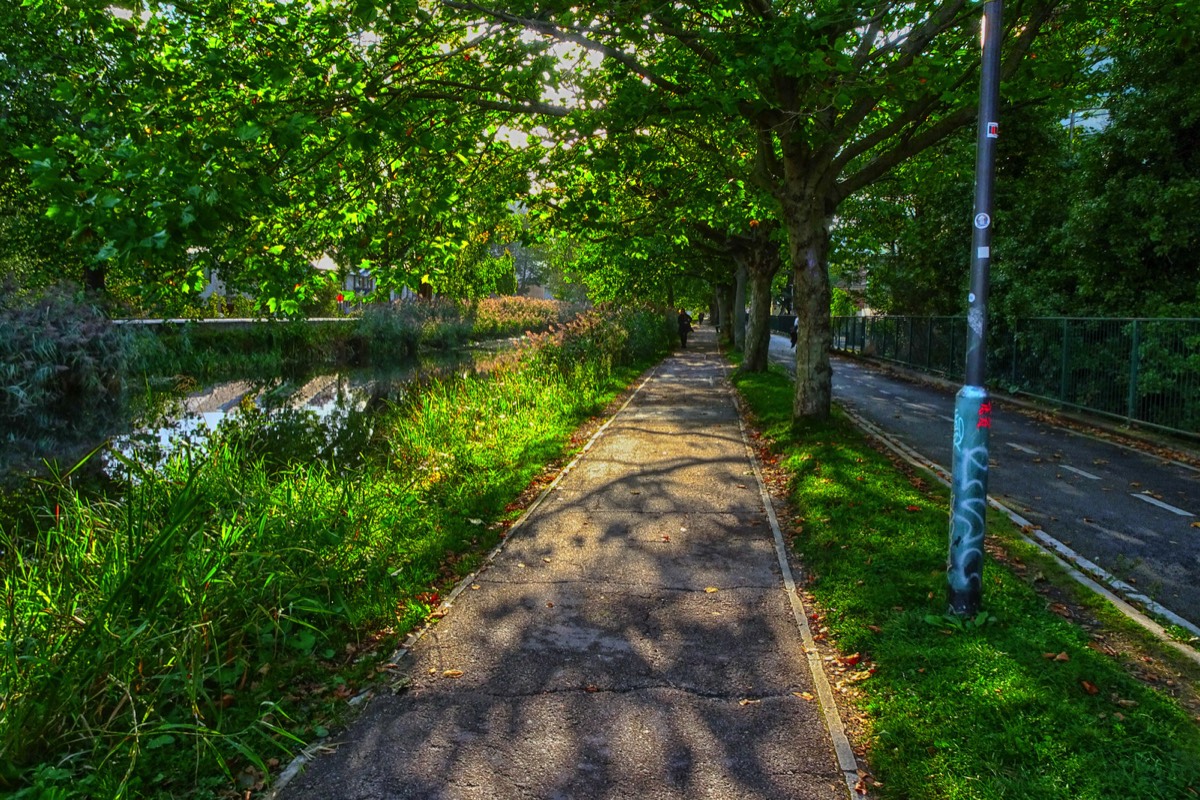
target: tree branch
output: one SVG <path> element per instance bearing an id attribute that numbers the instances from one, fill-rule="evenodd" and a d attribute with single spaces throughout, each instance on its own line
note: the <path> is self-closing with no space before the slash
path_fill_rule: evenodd
<path id="1" fill-rule="evenodd" d="M 570 42 L 599 53 L 621 64 L 640 77 L 644 78 L 657 87 L 676 95 L 683 95 L 687 93 L 687 88 L 658 75 L 631 55 L 618 49 L 602 43 L 585 34 L 542 20 L 522 17 L 506 12 L 481 6 L 472 2 L 461 0 L 442 0 L 443 5 L 452 9 L 477 13 L 499 21 L 521 26 L 564 42 Z"/>

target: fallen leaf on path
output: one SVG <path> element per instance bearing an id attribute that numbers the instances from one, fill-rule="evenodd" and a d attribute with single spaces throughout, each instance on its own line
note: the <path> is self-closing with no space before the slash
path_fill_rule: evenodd
<path id="1" fill-rule="evenodd" d="M 805 692 L 793 692 L 792 695 L 805 700 L 811 702 L 816 698 L 811 692 L 803 691 Z"/>
<path id="2" fill-rule="evenodd" d="M 841 663 L 845 666 L 856 666 L 861 660 L 861 653 L 855 653 L 841 659 Z"/>
<path id="3" fill-rule="evenodd" d="M 755 704 L 759 704 L 762 702 L 761 699 L 752 699 L 746 698 L 739 701 L 739 705 L 744 707 L 745 706 Z"/>
<path id="4" fill-rule="evenodd" d="M 703 589 L 707 593 L 715 593 L 719 591 L 720 590 L 716 587 L 710 586 Z"/>
<path id="5" fill-rule="evenodd" d="M 463 671 L 458 669 L 451 669 L 443 671 L 443 677 L 446 678 L 456 679 L 463 676 Z"/>

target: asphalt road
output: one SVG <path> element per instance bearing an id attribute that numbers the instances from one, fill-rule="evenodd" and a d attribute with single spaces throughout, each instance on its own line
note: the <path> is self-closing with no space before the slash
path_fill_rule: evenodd
<path id="1" fill-rule="evenodd" d="M 994 404 L 990 444 L 989 494 L 1076 552 L 1193 625 L 1200 625 L 1200 528 L 1192 525 L 1200 520 L 1200 469 L 1057 426 L 999 399 Z M 954 392 L 922 383 L 912 383 L 857 359 L 834 358 L 833 399 L 884 431 L 887 435 L 947 470 L 951 465 Z M 771 359 L 790 366 L 791 352 L 786 337 L 772 337 Z"/>

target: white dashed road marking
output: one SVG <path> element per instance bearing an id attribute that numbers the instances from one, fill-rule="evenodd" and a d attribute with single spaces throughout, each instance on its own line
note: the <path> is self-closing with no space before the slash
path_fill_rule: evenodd
<path id="1" fill-rule="evenodd" d="M 1061 468 L 1069 471 L 1091 480 L 1100 480 L 1100 477 L 1080 469 L 1068 465 L 1062 464 Z"/>
<path id="2" fill-rule="evenodd" d="M 1007 446 L 1014 449 L 1028 454 L 1037 455 L 1038 451 L 1013 443 L 1006 443 Z"/>
<path id="3" fill-rule="evenodd" d="M 1153 505 L 1181 516 L 1195 516 L 1190 512 L 1177 508 L 1159 500 L 1147 494 L 1141 493 L 1131 493 L 1132 496 Z"/>

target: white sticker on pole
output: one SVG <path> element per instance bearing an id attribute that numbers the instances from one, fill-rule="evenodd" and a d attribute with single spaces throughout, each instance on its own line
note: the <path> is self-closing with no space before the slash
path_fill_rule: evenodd
<path id="1" fill-rule="evenodd" d="M 974 219 L 974 224 L 977 229 L 985 229 L 990 226 L 991 220 L 990 216 L 986 213 L 978 213 Z"/>
<path id="2" fill-rule="evenodd" d="M 986 134 L 987 138 L 999 138 L 999 127 L 997 122 L 987 122 Z"/>
<path id="3" fill-rule="evenodd" d="M 977 258 L 990 258 L 990 247 L 977 247 Z"/>

